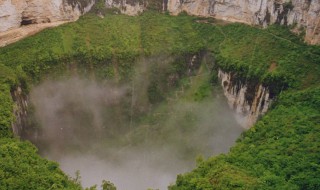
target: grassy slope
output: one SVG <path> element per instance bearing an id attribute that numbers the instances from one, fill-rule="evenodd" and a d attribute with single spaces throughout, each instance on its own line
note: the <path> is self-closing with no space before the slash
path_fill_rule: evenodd
<path id="1" fill-rule="evenodd" d="M 287 92 L 281 94 L 280 98 L 269 113 L 251 129 L 240 138 L 237 144 L 228 155 L 223 155 L 199 162 L 199 167 L 192 172 L 178 177 L 177 184 L 171 189 L 232 189 L 236 188 L 243 189 L 279 189 L 318 188 L 320 182 L 315 178 L 319 171 L 319 148 L 317 140 L 319 136 L 319 86 L 319 48 L 305 45 L 285 29 L 277 27 L 272 27 L 266 30 L 262 30 L 239 24 L 221 25 L 202 24 L 194 22 L 195 18 L 185 16 L 173 17 L 151 13 L 146 13 L 139 17 L 131 17 L 120 15 L 107 15 L 104 20 L 92 15 L 88 15 L 76 22 L 46 31 L 0 50 L 1 84 L 1 109 L 0 116 L 1 138 L 10 137 L 10 124 L 13 118 L 11 112 L 13 104 L 10 95 L 10 88 L 25 81 L 32 83 L 39 81 L 49 73 L 53 72 L 59 75 L 74 64 L 89 64 L 92 68 L 98 70 L 100 78 L 115 77 L 121 79 L 128 75 L 136 58 L 141 55 L 153 55 L 162 53 L 175 54 L 183 54 L 198 51 L 205 48 L 216 53 L 219 66 L 226 70 L 237 72 L 242 79 L 257 79 L 265 84 L 289 88 Z M 16 162 L 15 167 L 9 169 L 5 164 L 0 169 L 0 175 L 5 172 L 13 180 L 18 180 L 18 176 L 25 172 L 19 169 L 21 165 L 34 166 L 31 158 L 36 157 L 43 166 L 47 161 L 38 158 L 34 153 L 34 148 L 29 144 L 6 138 L 1 141 L 1 146 L 11 150 L 15 147 L 23 153 L 22 149 L 30 149 L 29 153 L 30 159 L 20 159 L 19 155 L 12 156 Z M 63 176 L 56 179 L 61 186 L 67 178 L 60 172 L 40 166 L 44 173 L 46 181 L 38 189 L 46 188 L 48 184 L 52 185 L 56 182 L 51 177 L 58 175 Z M 10 155 L 10 151 L 2 154 L 1 163 Z M 11 188 L 16 187 L 6 181 L 1 186 Z M 44 179 L 41 175 L 36 175 L 31 179 L 36 180 Z M 27 171 L 32 173 L 37 170 L 31 168 Z M 66 182 L 71 188 L 74 184 Z"/>

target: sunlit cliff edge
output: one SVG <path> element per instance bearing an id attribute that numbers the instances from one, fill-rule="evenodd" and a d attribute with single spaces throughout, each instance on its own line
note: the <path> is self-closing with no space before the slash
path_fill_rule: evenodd
<path id="1" fill-rule="evenodd" d="M 311 0 L 307 1 L 301 0 L 163 0 L 162 5 L 162 11 L 169 11 L 171 14 L 176 15 L 184 11 L 192 15 L 206 17 L 212 17 L 233 22 L 239 22 L 254 25 L 259 25 L 265 27 L 271 24 L 291 25 L 295 33 L 305 33 L 305 42 L 312 44 L 320 44 L 320 0 Z M 148 6 L 150 0 L 139 1 L 137 0 L 106 0 L 106 6 L 120 8 L 122 13 L 132 15 L 136 14 Z"/>
<path id="2" fill-rule="evenodd" d="M 223 0 L 162 0 L 158 2 L 153 0 L 105 0 L 104 3 L 107 8 L 118 8 L 123 14 L 134 15 L 138 14 L 142 12 L 152 5 L 154 9 L 161 11 L 167 11 L 174 15 L 176 15 L 184 11 L 192 15 L 207 17 L 212 17 L 233 22 L 238 22 L 265 27 L 271 24 L 278 24 L 291 26 L 294 32 L 305 36 L 305 42 L 312 44 L 320 44 L 320 0 L 314 0 L 307 1 L 301 0 L 259 0 L 255 1 L 249 0 L 231 0 L 227 1 Z M 96 1 L 92 0 L 27 0 L 20 1 L 15 0 L 0 0 L 0 46 L 4 46 L 20 39 L 24 36 L 28 36 L 45 28 L 59 25 L 54 23 L 61 23 L 61 21 L 75 21 L 83 14 L 89 11 Z M 33 31 L 25 34 L 21 31 L 15 31 L 3 34 L 3 32 L 12 30 L 27 25 L 41 25 L 36 27 L 30 27 L 27 29 Z M 42 23 L 53 23 L 44 25 Z"/>
<path id="3" fill-rule="evenodd" d="M 0 0 L 0 47 L 13 43 L 25 37 L 36 33 L 46 28 L 53 27 L 57 26 L 64 23 L 77 20 L 81 15 L 89 11 L 94 4 L 95 0 Z"/>

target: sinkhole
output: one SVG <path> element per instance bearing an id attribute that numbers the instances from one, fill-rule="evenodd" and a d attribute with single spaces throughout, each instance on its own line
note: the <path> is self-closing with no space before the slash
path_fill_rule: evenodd
<path id="1" fill-rule="evenodd" d="M 69 67 L 63 77 L 47 77 L 38 84 L 34 86 L 29 94 L 29 99 L 32 106 L 29 110 L 29 122 L 31 127 L 23 132 L 23 138 L 30 140 L 38 147 L 41 155 L 51 160 L 57 161 L 66 173 L 74 177 L 80 173 L 82 186 L 89 187 L 100 183 L 103 179 L 113 182 L 118 190 L 165 189 L 174 182 L 178 174 L 192 170 L 196 165 L 196 159 L 200 157 L 207 157 L 222 153 L 226 153 L 243 130 L 236 121 L 233 111 L 229 108 L 220 86 L 216 81 L 217 75 L 213 68 L 213 61 L 207 54 L 199 53 L 180 57 L 168 56 L 146 57 L 138 59 L 123 78 L 118 70 L 118 66 L 109 68 L 110 76 L 99 78 L 97 73 L 101 68 L 95 71 L 88 67 L 82 68 L 76 65 Z"/>

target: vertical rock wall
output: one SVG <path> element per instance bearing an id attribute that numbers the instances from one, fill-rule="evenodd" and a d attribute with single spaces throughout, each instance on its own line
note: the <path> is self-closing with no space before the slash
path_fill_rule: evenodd
<path id="1" fill-rule="evenodd" d="M 296 32 L 302 32 L 298 29 L 302 29 L 306 31 L 305 39 L 308 43 L 315 44 L 320 43 L 320 0 L 168 0 L 168 4 L 167 7 L 168 11 L 175 15 L 183 11 L 193 15 L 209 17 L 213 17 L 234 22 L 240 22 L 249 24 L 266 26 L 275 23 L 285 25 L 296 25 Z"/>
<path id="2" fill-rule="evenodd" d="M 16 122 L 12 123 L 12 127 L 13 133 L 17 136 L 21 136 L 24 128 L 28 123 L 28 98 L 22 91 L 21 87 L 19 86 L 11 92 L 11 95 L 13 100 L 15 104 L 13 112 L 15 117 L 15 121 Z"/>
<path id="3" fill-rule="evenodd" d="M 144 11 L 146 7 L 145 2 L 140 0 L 106 0 L 105 4 L 107 8 L 118 8 L 121 12 L 121 13 L 133 16 L 138 14 Z"/>
<path id="4" fill-rule="evenodd" d="M 183 11 L 187 12 L 189 14 L 198 16 L 213 17 L 233 22 L 238 22 L 255 25 L 260 25 L 265 27 L 270 24 L 294 25 L 295 28 L 294 32 L 300 33 L 301 32 L 305 32 L 305 40 L 311 44 L 320 44 L 320 0 L 158 0 L 162 5 L 161 11 L 169 11 L 171 14 L 176 15 Z M 147 8 L 154 0 L 106 0 L 106 7 L 110 8 L 115 7 L 119 8 L 123 14 L 135 15 Z"/>
<path id="5" fill-rule="evenodd" d="M 40 23 L 46 23 L 60 21 L 70 21 L 78 19 L 80 15 L 84 13 L 89 11 L 94 4 L 96 0 L 0 0 L 0 33 L 12 29 L 17 28 L 23 25 L 35 24 Z"/>
<path id="6" fill-rule="evenodd" d="M 236 22 L 240 22 L 249 24 L 266 26 L 274 23 L 286 25 L 295 25 L 295 32 L 305 32 L 305 40 L 311 44 L 320 44 L 320 0 L 105 0 L 106 7 L 110 8 L 117 7 L 123 14 L 136 15 L 143 11 L 148 7 L 156 8 L 162 11 L 168 11 L 174 15 L 176 15 L 183 11 L 193 15 L 209 17 L 214 17 L 220 19 Z M 82 14 L 90 10 L 96 0 L 0 0 L 0 32 L 6 31 L 10 29 L 17 28 L 22 25 L 37 23 L 54 22 L 64 20 L 76 20 Z"/>
<path id="7" fill-rule="evenodd" d="M 268 89 L 260 84 L 247 82 L 247 81 L 243 82 L 239 80 L 235 79 L 235 74 L 229 73 L 219 70 L 218 75 L 219 79 L 221 80 L 221 84 L 223 88 L 224 94 L 228 101 L 229 106 L 236 111 L 237 115 L 237 119 L 243 127 L 248 128 L 252 126 L 257 120 L 261 116 L 266 113 L 272 100 Z"/>

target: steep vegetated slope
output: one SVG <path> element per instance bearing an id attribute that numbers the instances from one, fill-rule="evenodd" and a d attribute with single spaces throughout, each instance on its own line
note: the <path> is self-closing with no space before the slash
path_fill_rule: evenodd
<path id="1" fill-rule="evenodd" d="M 305 45 L 301 39 L 293 35 L 285 28 L 274 26 L 264 30 L 240 24 L 227 24 L 211 19 L 200 19 L 183 15 L 175 17 L 146 11 L 143 15 L 135 17 L 108 14 L 103 18 L 92 15 L 86 15 L 77 22 L 41 32 L 37 35 L 0 49 L 1 111 L 0 116 L 1 158 L 0 177 L 6 180 L 0 180 L 0 185 L 5 189 L 31 189 L 29 185 L 41 181 L 33 189 L 59 189 L 63 188 L 76 189 L 80 188 L 75 181 L 71 181 L 58 169 L 56 164 L 39 158 L 33 145 L 12 138 L 11 125 L 14 119 L 13 113 L 14 105 L 11 95 L 19 86 L 26 95 L 31 87 L 48 76 L 60 78 L 62 74 L 81 73 L 87 75 L 91 73 L 99 80 L 114 78 L 119 81 L 130 80 L 135 61 L 141 56 L 164 54 L 182 56 L 207 50 L 216 56 L 215 67 L 234 74 L 236 80 L 263 84 L 272 90 L 274 97 L 278 97 L 271 110 L 253 127 L 243 134 L 229 154 L 211 158 L 206 161 L 200 160 L 197 168 L 192 172 L 178 176 L 177 182 L 169 189 L 308 189 L 318 189 L 320 183 L 318 179 L 319 173 L 319 97 L 320 47 Z M 34 175 L 24 175 L 30 172 Z"/>
<path id="2" fill-rule="evenodd" d="M 23 80 L 19 77 L 23 77 L 24 73 L 21 69 L 14 69 L 0 64 L 1 69 L 0 73 L 1 89 L 0 96 L 1 102 L 0 111 L 1 109 L 0 124 L 0 189 L 76 189 L 81 189 L 81 187 L 76 180 L 71 179 L 64 174 L 59 168 L 58 164 L 44 159 L 39 156 L 35 147 L 29 142 L 25 142 L 21 141 L 17 138 L 13 138 L 11 127 L 12 122 L 15 120 L 13 113 L 14 105 L 11 96 L 11 90 Z"/>
<path id="3" fill-rule="evenodd" d="M 206 161 L 200 161 L 197 169 L 190 173 L 178 176 L 177 183 L 169 189 L 319 189 L 319 172 L 318 167 L 319 153 L 319 142 L 318 138 L 319 132 L 319 87 L 313 89 L 309 89 L 297 92 L 290 92 L 282 94 L 274 108 L 253 127 L 242 135 L 236 146 L 232 148 L 229 154 L 211 158 Z"/>
<path id="4" fill-rule="evenodd" d="M 221 37 L 207 35 L 208 47 L 216 51 L 217 59 L 217 65 L 225 70 L 235 72 L 237 80 L 257 80 L 270 87 L 275 94 L 281 93 L 268 113 L 250 129 L 241 136 L 236 145 L 231 150 L 229 154 L 211 158 L 206 161 L 199 161 L 197 169 L 190 173 L 178 176 L 177 182 L 169 189 L 316 189 L 320 188 L 319 173 L 319 120 L 320 116 L 319 109 L 319 72 L 319 47 L 306 46 L 296 37 L 291 34 L 284 28 L 273 26 L 265 30 L 260 30 L 242 25 L 236 24 L 234 25 L 205 27 L 201 25 L 198 26 L 203 35 L 221 32 Z"/>

